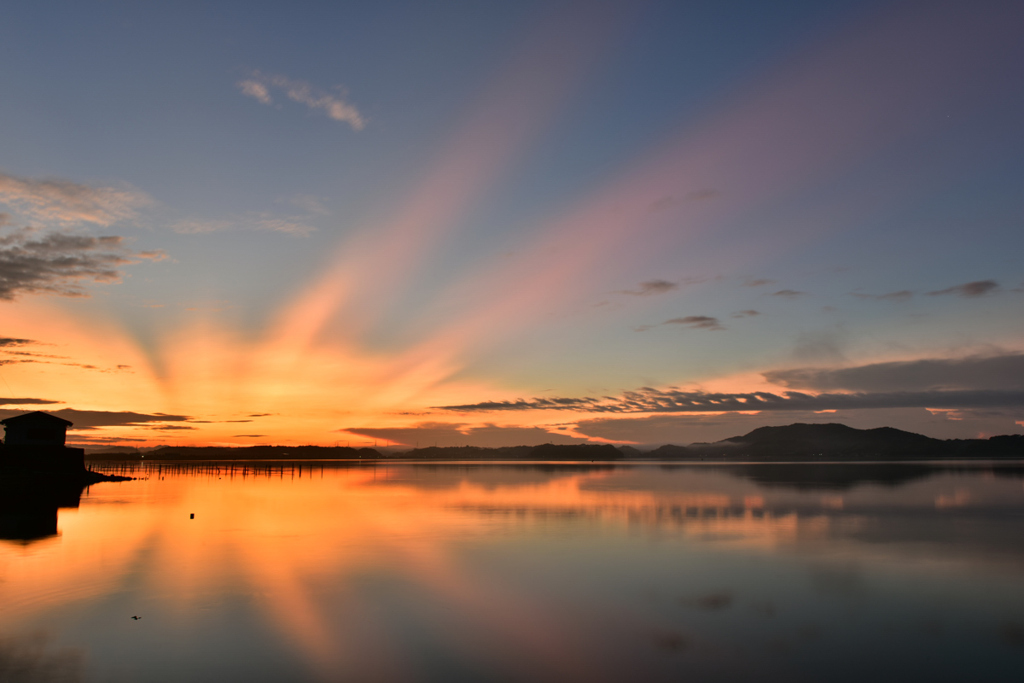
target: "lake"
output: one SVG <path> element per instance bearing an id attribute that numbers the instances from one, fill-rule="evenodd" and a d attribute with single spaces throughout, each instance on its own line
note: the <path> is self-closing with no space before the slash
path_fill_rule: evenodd
<path id="1" fill-rule="evenodd" d="M 8 510 L 0 547 L 0 681 L 904 681 L 1024 680 L 1024 463 L 754 465 L 392 464 L 295 462 L 136 466 L 128 473 L 138 480 L 94 485 L 82 494 L 79 506 L 52 512 Z"/>

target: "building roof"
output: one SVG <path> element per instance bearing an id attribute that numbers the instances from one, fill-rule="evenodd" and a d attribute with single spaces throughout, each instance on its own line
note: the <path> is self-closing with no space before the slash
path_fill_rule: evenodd
<path id="1" fill-rule="evenodd" d="M 53 425 L 60 424 L 66 427 L 70 427 L 73 423 L 69 421 L 41 411 L 33 411 L 35 412 L 26 413 L 5 419 L 0 421 L 0 424 L 6 426 L 11 425 L 48 424 Z"/>

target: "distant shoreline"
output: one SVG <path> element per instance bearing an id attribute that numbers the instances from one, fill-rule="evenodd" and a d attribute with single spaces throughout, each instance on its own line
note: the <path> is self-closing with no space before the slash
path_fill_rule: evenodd
<path id="1" fill-rule="evenodd" d="M 333 446 L 271 446 L 267 445 L 228 447 L 219 446 L 193 447 L 167 446 L 147 451 L 92 452 L 85 455 L 87 462 L 222 462 L 245 461 L 462 462 L 684 462 L 698 463 L 717 462 L 856 462 L 877 463 L 890 462 L 1002 460 L 1024 459 L 1024 435 L 1002 435 L 986 439 L 942 440 L 887 427 L 862 430 L 839 424 L 798 424 L 758 428 L 747 434 L 712 443 L 692 444 L 688 446 L 665 445 L 649 451 L 642 451 L 634 447 L 603 444 L 540 445 L 490 448 L 471 446 L 417 448 L 385 454 L 376 449 Z"/>
<path id="2" fill-rule="evenodd" d="M 927 464 L 1024 463 L 1024 456 L 1005 456 L 999 457 L 929 456 L 894 458 L 835 457 L 829 458 L 763 458 L 755 459 L 744 457 L 670 458 L 625 457 L 611 460 L 595 460 L 573 459 L 549 460 L 504 458 L 409 458 L 400 456 L 371 458 L 257 458 L 236 457 L 226 458 L 167 458 L 129 457 L 119 454 L 115 454 L 110 457 L 87 458 L 87 462 L 95 466 L 101 466 L 105 463 L 164 464 L 209 464 L 214 463 L 267 465 L 301 463 L 319 464 L 336 463 L 377 465 L 383 464 L 573 464 L 617 465 L 644 464 L 686 464 L 703 465 L 726 464 L 871 464 Z"/>

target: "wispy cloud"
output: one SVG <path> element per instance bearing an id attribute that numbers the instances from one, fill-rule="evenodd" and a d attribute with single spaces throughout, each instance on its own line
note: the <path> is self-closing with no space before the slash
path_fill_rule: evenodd
<path id="1" fill-rule="evenodd" d="M 772 296 L 775 296 L 787 298 L 796 298 L 804 295 L 806 293 L 800 291 L 789 289 L 783 289 L 773 293 Z"/>
<path id="2" fill-rule="evenodd" d="M 682 287 L 705 283 L 714 280 L 721 279 L 721 276 L 686 276 L 672 281 L 658 278 L 639 283 L 635 289 L 618 290 L 614 293 L 632 296 L 648 296 L 664 294 L 673 291 Z"/>
<path id="3" fill-rule="evenodd" d="M 107 436 L 90 434 L 76 433 L 68 437 L 72 439 L 69 443 L 81 447 L 90 448 L 95 451 L 103 450 L 105 446 L 114 446 L 123 445 L 127 443 L 144 443 L 150 439 L 142 438 L 122 436 Z"/>
<path id="4" fill-rule="evenodd" d="M 25 228 L 0 236 L 0 299 L 11 300 L 21 293 L 50 293 L 66 296 L 86 296 L 82 282 L 116 283 L 122 278 L 121 267 L 136 262 L 140 259 L 160 260 L 166 256 L 162 251 L 132 252 L 125 245 L 123 238 L 118 236 L 93 236 L 60 232 L 43 233 L 37 229 Z"/>
<path id="5" fill-rule="evenodd" d="M 680 198 L 677 194 L 666 195 L 661 197 L 650 204 L 650 211 L 656 213 L 666 211 L 678 207 L 684 200 L 687 202 L 701 202 L 718 198 L 721 194 L 718 190 L 711 188 L 697 190 L 688 192 Z"/>
<path id="6" fill-rule="evenodd" d="M 583 398 L 546 398 L 518 399 L 514 401 L 487 401 L 470 404 L 439 406 L 433 406 L 437 409 L 459 412 L 521 411 L 534 410 L 582 410 L 589 411 L 597 407 L 616 401 L 615 397 L 585 397 Z"/>
<path id="7" fill-rule="evenodd" d="M 305 237 L 317 229 L 298 219 L 290 218 L 265 218 L 256 222 L 256 228 L 263 231 L 276 232 L 297 236 Z"/>
<path id="8" fill-rule="evenodd" d="M 633 296 L 646 296 L 663 294 L 678 288 L 679 284 L 675 282 L 659 279 L 655 279 L 648 281 L 639 283 L 636 289 L 628 290 L 620 290 L 620 293 Z"/>
<path id="9" fill-rule="evenodd" d="M 34 340 L 4 337 L 0 337 L 0 347 L 15 347 L 36 344 Z"/>
<path id="10" fill-rule="evenodd" d="M 747 310 L 739 311 L 731 315 L 732 318 L 739 318 L 752 317 L 757 316 L 762 314 L 758 310 L 749 309 Z"/>
<path id="11" fill-rule="evenodd" d="M 238 82 L 238 86 L 243 94 L 253 98 L 264 104 L 269 105 L 273 103 L 273 99 L 270 95 L 267 85 L 255 80 L 249 79 Z"/>
<path id="12" fill-rule="evenodd" d="M 317 229 L 303 221 L 303 217 L 276 217 L 266 213 L 254 213 L 243 216 L 224 219 L 207 220 L 199 219 L 191 219 L 179 221 L 171 226 L 174 231 L 180 234 L 203 234 L 241 230 L 252 230 L 266 232 L 277 232 L 295 236 L 306 237 Z"/>
<path id="13" fill-rule="evenodd" d="M 307 214 L 322 216 L 327 216 L 332 213 L 327 207 L 322 199 L 318 197 L 310 195 L 298 195 L 289 199 L 288 202 L 302 211 Z"/>
<path id="14" fill-rule="evenodd" d="M 835 329 L 802 331 L 797 334 L 794 341 L 793 356 L 801 362 L 838 362 L 844 359 L 844 349 L 847 343 L 847 334 L 844 327 L 840 326 Z"/>
<path id="15" fill-rule="evenodd" d="M 637 332 L 644 332 L 657 327 L 666 326 L 683 326 L 698 329 L 705 329 L 715 331 L 726 329 L 717 318 L 709 316 L 697 315 L 699 316 L 691 316 L 679 317 L 667 320 L 657 325 L 642 325 L 633 329 Z"/>
<path id="16" fill-rule="evenodd" d="M 8 398 L 0 398 L 0 405 L 51 405 L 60 403 L 60 401 L 32 398 L 17 398 L 12 397 Z"/>
<path id="17" fill-rule="evenodd" d="M 708 188 L 689 192 L 686 196 L 687 200 L 692 201 L 703 201 L 719 197 L 721 193 L 715 189 Z"/>
<path id="18" fill-rule="evenodd" d="M 237 85 L 241 93 L 266 105 L 272 105 L 274 101 L 272 91 L 279 90 L 289 99 L 314 110 L 322 110 L 327 117 L 335 121 L 347 123 L 356 131 L 362 130 L 366 124 L 366 119 L 355 106 L 344 99 L 346 92 L 340 88 L 334 88 L 336 95 L 303 81 L 293 80 L 281 75 L 265 74 L 255 70 L 249 78 L 240 81 Z"/>
<path id="19" fill-rule="evenodd" d="M 445 406 L 436 406 L 437 409 L 463 413 L 555 410 L 591 413 L 683 413 L 781 411 L 807 411 L 894 408 L 935 408 L 1024 407 L 1024 390 L 969 390 L 898 392 L 827 393 L 814 395 L 792 391 L 777 394 L 768 392 L 736 393 L 714 393 L 645 387 L 616 397 L 594 397 L 547 399 L 539 398 Z"/>
<path id="20" fill-rule="evenodd" d="M 499 426 L 491 424 L 480 426 L 470 426 L 460 423 L 427 422 L 411 427 L 402 428 L 370 427 L 346 428 L 340 431 L 378 441 L 386 441 L 410 447 L 450 447 L 457 446 L 498 447 L 513 443 L 518 445 L 533 446 L 548 443 L 562 444 L 583 443 L 588 440 L 553 432 L 541 427 Z M 352 446 L 365 446 L 369 443 L 352 441 Z"/>
<path id="21" fill-rule="evenodd" d="M 665 321 L 662 325 L 678 325 L 687 326 L 693 328 L 713 330 L 720 330 L 725 329 L 717 318 L 709 316 L 689 316 L 670 319 Z"/>
<path id="22" fill-rule="evenodd" d="M 767 285 L 775 283 L 775 280 L 763 278 L 758 279 L 749 279 L 744 282 L 744 286 L 749 287 L 758 287 Z"/>
<path id="23" fill-rule="evenodd" d="M 73 423 L 73 430 L 86 430 L 110 426 L 136 426 L 154 423 L 174 423 L 188 421 L 189 416 L 159 413 L 149 414 L 125 411 L 101 411 L 79 410 L 68 408 L 49 412 Z M 5 410 L 0 410 L 0 420 L 20 414 L 25 411 Z"/>
<path id="24" fill-rule="evenodd" d="M 896 302 L 902 302 L 910 300 L 913 296 L 913 292 L 909 290 L 902 290 L 883 294 L 869 294 L 858 292 L 850 292 L 855 297 L 868 300 Z"/>
<path id="25" fill-rule="evenodd" d="M 113 373 L 132 372 L 131 366 L 122 364 L 111 367 L 101 367 L 93 364 L 74 362 L 67 356 L 48 354 L 40 354 L 25 352 L 7 352 L 8 356 L 0 359 L 0 366 L 23 364 L 34 364 L 62 366 L 103 373 Z"/>
<path id="26" fill-rule="evenodd" d="M 468 218 L 482 197 L 487 195 L 545 133 L 548 125 L 571 99 L 587 70 L 598 63 L 612 38 L 624 36 L 624 14 L 618 9 L 596 12 L 590 7 L 571 4 L 542 23 L 501 71 L 493 76 L 477 101 L 455 122 L 453 136 L 439 145 L 440 153 L 427 164 L 408 194 L 396 200 L 394 213 L 345 243 L 322 276 L 312 283 L 279 319 L 280 339 L 296 352 L 312 343 L 316 335 L 334 319 L 344 318 L 350 335 L 366 331 L 429 262 L 432 254 L 443 247 L 446 238 Z M 482 310 L 475 303 L 459 305 L 464 324 L 446 326 L 445 339 L 431 338 L 423 346 L 443 345 L 445 354 L 459 354 L 459 346 L 485 328 L 488 334 L 502 334 L 502 324 L 489 320 L 492 315 L 508 325 L 522 323 L 506 309 L 534 296 L 535 291 L 542 288 L 550 299 L 554 290 L 567 291 L 550 283 L 552 279 L 574 276 L 576 258 L 563 269 L 545 267 L 553 251 L 544 250 L 538 259 L 533 256 L 536 243 L 510 257 L 500 256 L 501 264 L 470 269 L 462 285 L 451 289 L 493 301 Z M 523 281 L 520 263 L 524 258 L 535 262 L 538 275 Z M 516 287 L 506 289 L 502 280 L 513 271 L 518 279 Z M 487 287 L 500 281 L 504 295 L 490 296 Z M 547 235 L 560 231 L 541 229 L 536 234 Z M 390 276 L 381 280 L 378 274 L 386 270 Z"/>
<path id="27" fill-rule="evenodd" d="M 34 340 L 17 338 L 0 338 L 0 366 L 21 363 L 50 363 L 59 361 L 63 364 L 69 364 L 62 361 L 70 361 L 70 356 L 50 353 L 40 353 L 35 350 L 26 350 L 31 347 L 46 346 L 53 346 L 49 344 L 44 344 Z"/>
<path id="28" fill-rule="evenodd" d="M 940 359 L 921 359 L 878 363 L 842 368 L 798 368 L 765 372 L 763 376 L 769 382 L 793 389 L 863 391 L 908 391 L 962 389 L 1024 389 L 1024 352 L 998 355 Z"/>
<path id="29" fill-rule="evenodd" d="M 928 292 L 929 296 L 955 295 L 967 298 L 975 298 L 987 295 L 999 289 L 999 283 L 992 280 L 984 280 L 965 283 L 937 291 Z"/>
<path id="30" fill-rule="evenodd" d="M 9 206 L 15 214 L 29 221 L 44 223 L 50 227 L 86 223 L 102 226 L 108 226 L 121 221 L 135 218 L 140 208 L 151 203 L 151 199 L 143 193 L 133 189 L 118 189 L 106 187 L 95 187 L 59 179 L 28 179 L 0 173 L 0 203 Z M 0 226 L 14 222 L 10 213 L 0 214 Z"/>

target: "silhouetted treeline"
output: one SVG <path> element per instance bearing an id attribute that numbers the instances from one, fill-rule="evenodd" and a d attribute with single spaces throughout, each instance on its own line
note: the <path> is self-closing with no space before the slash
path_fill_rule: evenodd
<path id="1" fill-rule="evenodd" d="M 225 460 L 338 460 L 361 459 L 471 460 L 601 461 L 616 460 L 624 457 L 624 453 L 614 446 L 590 444 L 568 445 L 545 444 L 538 446 L 522 446 L 498 448 L 470 447 L 428 447 L 385 455 L 372 448 L 324 447 L 314 446 L 186 447 L 164 447 L 144 452 L 132 453 L 116 452 L 86 454 L 87 459 L 112 461 Z"/>
<path id="2" fill-rule="evenodd" d="M 280 446 L 258 445 L 245 447 L 193 447 L 167 446 L 148 451 L 131 453 L 119 452 L 108 452 L 87 454 L 86 459 L 95 461 L 100 460 L 144 460 L 148 461 L 179 460 L 312 460 L 353 459 L 381 459 L 381 453 L 371 448 L 327 447 L 309 445 L 299 446 Z"/>
<path id="3" fill-rule="evenodd" d="M 397 457 L 403 458 L 433 460 L 530 460 L 530 453 L 534 447 L 530 446 L 522 446 L 491 448 L 468 446 L 460 447 L 432 447 L 418 448 L 399 453 Z"/>
<path id="4" fill-rule="evenodd" d="M 402 453 L 397 457 L 412 459 L 463 460 L 528 460 L 551 461 L 597 461 L 616 460 L 625 457 L 621 450 L 612 445 L 582 444 L 562 445 L 544 444 L 536 446 L 525 446 L 494 448 L 472 447 L 436 447 L 420 448 Z"/>
<path id="5" fill-rule="evenodd" d="M 469 446 L 419 448 L 385 455 L 371 448 L 299 446 L 201 447 L 165 447 L 142 453 L 95 453 L 85 455 L 89 460 L 211 460 L 358 460 L 391 459 L 430 460 L 606 461 L 635 459 L 674 460 L 764 460 L 856 460 L 981 459 L 1024 458 L 1024 435 L 1004 435 L 987 439 L 941 440 L 888 427 L 862 430 L 839 424 L 799 424 L 758 428 L 747 434 L 712 443 L 701 443 L 684 446 L 666 445 L 644 453 L 634 447 L 590 444 L 522 446 L 491 448 Z"/>

